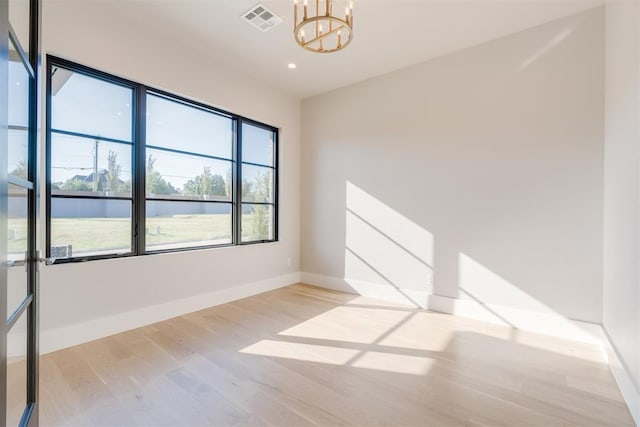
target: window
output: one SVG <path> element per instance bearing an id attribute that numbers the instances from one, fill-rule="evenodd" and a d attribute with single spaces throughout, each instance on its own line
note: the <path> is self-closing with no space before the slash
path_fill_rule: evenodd
<path id="1" fill-rule="evenodd" d="M 50 194 L 49 251 L 52 258 L 73 258 L 100 255 L 129 254 L 133 252 L 133 200 L 132 196 L 133 122 L 133 88 L 101 79 L 94 78 L 61 66 L 52 66 L 50 78 L 49 174 Z"/>
<path id="2" fill-rule="evenodd" d="M 276 132 L 271 129 L 261 127 L 256 125 L 243 123 L 241 133 L 242 137 L 241 162 L 240 174 L 242 183 L 241 200 L 241 242 L 248 242 L 273 240 L 275 233 L 275 224 L 274 220 L 276 211 L 275 196 L 276 181 L 275 160 L 275 148 Z"/>
<path id="3" fill-rule="evenodd" d="M 277 241 L 277 132 L 275 128 L 54 57 L 48 57 L 47 162 L 47 231 L 48 255 L 59 262 L 127 256 L 208 247 Z"/>
<path id="4" fill-rule="evenodd" d="M 169 248 L 207 246 L 232 243 L 232 230 L 233 192 L 232 173 L 234 165 L 233 154 L 234 121 L 229 117 L 147 92 L 146 99 L 147 114 L 146 119 L 146 245 L 148 250 L 160 250 Z"/>

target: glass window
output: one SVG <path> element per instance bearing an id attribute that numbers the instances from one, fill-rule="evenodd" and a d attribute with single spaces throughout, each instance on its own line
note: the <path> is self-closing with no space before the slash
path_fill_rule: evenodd
<path id="1" fill-rule="evenodd" d="M 233 127 L 233 122 L 231 118 L 207 111 L 200 108 L 154 95 L 147 95 L 147 145 L 151 146 L 228 159 L 232 159 Z"/>
<path id="2" fill-rule="evenodd" d="M 8 184 L 8 220 L 7 224 L 8 228 L 8 259 L 13 260 L 24 260 L 27 248 L 28 226 L 27 216 L 28 210 L 28 189 L 11 184 Z"/>
<path id="3" fill-rule="evenodd" d="M 8 134 L 8 172 L 13 175 L 26 180 L 27 179 L 28 153 L 28 133 L 27 129 L 9 129 Z"/>
<path id="4" fill-rule="evenodd" d="M 232 243 L 232 204 L 219 202 L 233 202 L 233 119 L 179 101 L 148 94 L 147 99 L 146 178 L 146 249 L 150 251 L 219 245 Z M 195 199 L 207 203 L 195 203 Z"/>
<path id="5" fill-rule="evenodd" d="M 63 67 L 53 66 L 51 70 L 51 120 L 48 174 L 51 193 L 50 208 L 50 239 L 49 256 L 61 259 L 124 254 L 133 252 L 132 242 L 133 226 L 133 161 L 132 124 L 133 111 L 132 104 L 133 89 L 107 81 L 75 72 Z"/>
<path id="6" fill-rule="evenodd" d="M 242 209 L 242 235 L 241 237 L 243 242 L 264 241 L 274 240 L 274 207 L 270 205 L 257 205 L 244 203 Z"/>
<path id="7" fill-rule="evenodd" d="M 268 166 L 274 166 L 275 150 L 275 131 L 264 129 L 253 125 L 243 124 L 242 129 L 242 161 L 257 164 Z"/>
<path id="8" fill-rule="evenodd" d="M 9 66 L 8 75 L 9 84 L 8 91 L 9 106 L 8 123 L 11 128 L 25 128 L 28 126 L 29 88 L 29 74 L 24 64 L 16 51 L 16 47 L 10 42 Z"/>
<path id="9" fill-rule="evenodd" d="M 26 253 L 28 246 L 28 190 L 22 187 L 10 184 L 8 186 L 8 217 L 7 226 L 8 250 L 7 259 L 9 263 L 7 287 L 7 312 L 9 316 L 13 312 L 28 294 L 28 288 L 27 273 L 23 263 L 26 259 Z"/>
<path id="10" fill-rule="evenodd" d="M 61 130 L 91 136 L 127 141 L 132 141 L 132 89 L 101 80 L 60 67 L 53 67 L 51 81 L 51 125 L 53 130 Z"/>
<path id="11" fill-rule="evenodd" d="M 7 334 L 7 357 L 6 364 L 7 379 L 6 425 L 9 426 L 15 426 L 20 424 L 20 420 L 27 403 L 27 347 L 28 343 L 27 339 L 28 317 L 25 312 L 23 313 Z"/>
<path id="12" fill-rule="evenodd" d="M 49 57 L 50 99 L 47 157 L 48 209 L 48 256 L 61 262 L 236 244 L 265 242 L 277 240 L 277 130 L 179 97 L 168 94 L 57 58 Z M 15 175 L 21 174 L 26 160 L 26 136 L 17 125 L 10 129 L 10 167 Z M 22 122 L 19 87 L 16 83 L 13 121 Z M 16 239 L 20 236 L 18 217 L 9 219 Z M 16 67 L 11 77 L 20 82 L 20 69 Z M 18 239 L 9 245 L 19 249 Z M 139 99 L 141 104 L 134 108 L 134 101 Z"/>
<path id="13" fill-rule="evenodd" d="M 12 27 L 15 32 L 19 42 L 25 52 L 28 52 L 30 43 L 29 32 L 30 24 L 29 26 L 30 16 L 30 0 L 9 0 L 8 3 L 9 21 Z"/>
<path id="14" fill-rule="evenodd" d="M 276 171 L 274 167 L 275 163 L 275 147 L 276 135 L 275 131 L 266 129 L 251 124 L 243 123 L 242 128 L 242 154 L 241 175 L 242 179 L 241 222 L 241 242 L 254 242 L 275 240 L 275 223 L 276 185 L 275 181 Z"/>
<path id="15" fill-rule="evenodd" d="M 131 203 L 127 200 L 121 200 L 66 197 L 64 198 L 53 198 L 51 202 L 51 256 L 55 258 L 61 258 L 82 257 L 91 255 L 118 254 L 131 252 L 132 231 L 131 222 Z"/>
<path id="16" fill-rule="evenodd" d="M 8 85 L 8 97 L 9 101 L 8 122 L 9 126 L 8 137 L 8 172 L 23 179 L 27 179 L 28 153 L 28 136 L 29 94 L 29 74 L 24 64 L 15 50 L 15 46 L 10 42 Z"/>
<path id="17" fill-rule="evenodd" d="M 242 201 L 247 202 L 274 203 L 273 180 L 274 178 L 273 169 L 269 168 L 243 164 L 242 169 Z"/>
<path id="18" fill-rule="evenodd" d="M 147 198 L 162 198 L 191 199 L 231 201 L 232 185 L 232 162 L 190 155 L 155 149 L 147 149 L 146 172 L 146 184 Z"/>
<path id="19" fill-rule="evenodd" d="M 57 195 L 66 194 L 124 197 L 131 197 L 132 185 L 131 161 L 132 151 L 131 146 L 127 144 L 109 142 L 91 138 L 70 136 L 62 134 L 52 134 L 51 157 L 51 179 L 52 193 Z"/>
<path id="20" fill-rule="evenodd" d="M 158 250 L 191 247 L 219 245 L 232 243 L 232 205 L 228 203 L 208 203 L 189 201 L 148 201 L 146 205 L 146 237 L 147 249 L 152 251 Z"/>

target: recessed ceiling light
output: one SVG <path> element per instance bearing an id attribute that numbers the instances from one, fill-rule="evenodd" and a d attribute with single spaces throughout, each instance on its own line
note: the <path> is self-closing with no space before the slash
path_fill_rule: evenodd
<path id="1" fill-rule="evenodd" d="M 297 67 L 298 66 L 294 63 L 289 63 L 288 66 L 289 69 L 296 69 Z"/>

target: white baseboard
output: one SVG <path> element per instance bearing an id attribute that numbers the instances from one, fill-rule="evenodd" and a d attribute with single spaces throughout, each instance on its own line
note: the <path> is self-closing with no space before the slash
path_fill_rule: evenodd
<path id="1" fill-rule="evenodd" d="M 503 325 L 534 333 L 602 346 L 604 346 L 605 338 L 601 325 L 592 323 L 569 319 L 557 314 L 532 311 L 523 309 L 483 303 L 474 300 L 453 298 L 436 295 L 430 295 L 428 299 L 428 306 L 430 310 L 479 320 Z"/>
<path id="2" fill-rule="evenodd" d="M 40 342 L 40 353 L 44 354 L 175 317 L 210 307 L 226 303 L 301 282 L 326 288 L 416 307 L 427 308 L 431 310 L 495 323 L 506 324 L 505 320 L 520 329 L 598 345 L 602 346 L 608 357 L 609 366 L 636 423 L 640 427 L 640 394 L 605 331 L 601 325 L 572 320 L 562 319 L 558 316 L 505 307 L 485 305 L 475 301 L 431 295 L 426 291 L 400 290 L 384 285 L 302 272 L 289 274 L 157 305 L 55 329 L 41 331 Z"/>
<path id="3" fill-rule="evenodd" d="M 482 303 L 474 300 L 453 298 L 430 294 L 426 292 L 398 290 L 390 286 L 303 272 L 301 276 L 301 282 L 340 291 L 412 306 L 419 306 L 434 311 L 515 327 L 522 330 L 600 346 L 607 358 L 610 369 L 621 391 L 624 400 L 627 405 L 636 424 L 640 427 L 640 392 L 636 387 L 602 325 L 563 318 L 562 316 Z"/>
<path id="4" fill-rule="evenodd" d="M 613 375 L 625 401 L 637 426 L 640 426 L 640 392 L 635 385 L 626 367 L 622 362 L 615 347 L 605 329 L 603 329 L 605 336 L 605 341 L 604 348 L 607 355 L 609 367 Z"/>
<path id="5" fill-rule="evenodd" d="M 40 339 L 40 353 L 44 354 L 147 325 L 189 313 L 251 296 L 300 282 L 300 273 L 296 272 L 217 291 L 139 309 L 68 326 L 49 330 L 41 330 Z"/>
<path id="6" fill-rule="evenodd" d="M 427 308 L 429 292 L 405 289 L 398 289 L 390 286 L 351 279 L 345 279 L 311 273 L 301 272 L 301 282 L 308 284 L 348 293 L 355 294 L 405 305 L 422 308 Z"/>
<path id="7" fill-rule="evenodd" d="M 431 294 L 428 290 L 422 291 L 399 289 L 385 285 L 302 272 L 301 277 L 302 282 L 327 288 L 360 295 L 415 307 L 426 308 L 430 310 L 513 327 L 519 329 L 546 335 L 603 346 L 605 339 L 604 334 L 600 325 L 568 319 L 552 313 L 544 313 L 502 306 L 481 303 L 474 300 L 445 297 Z"/>

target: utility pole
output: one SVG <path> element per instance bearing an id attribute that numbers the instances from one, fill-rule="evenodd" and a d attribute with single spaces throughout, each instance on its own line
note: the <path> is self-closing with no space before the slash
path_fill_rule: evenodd
<path id="1" fill-rule="evenodd" d="M 98 152 L 99 140 L 95 138 L 94 143 L 94 147 L 93 158 L 94 162 L 93 167 L 93 181 L 92 190 L 93 192 L 97 192 L 98 188 Z"/>

